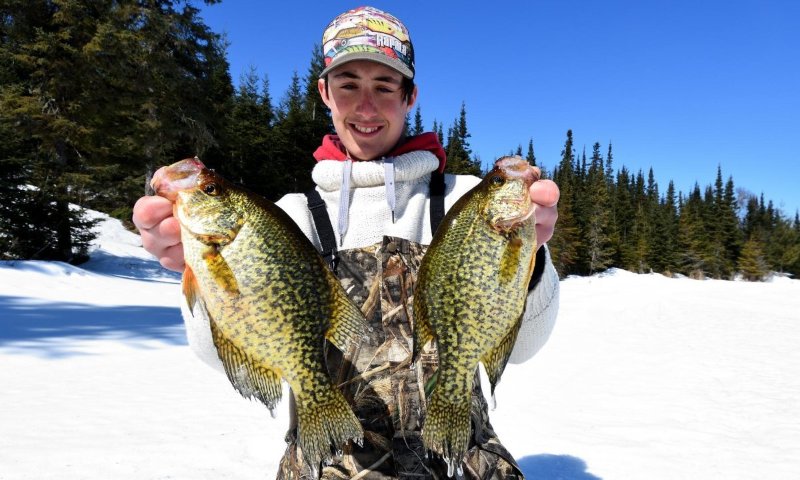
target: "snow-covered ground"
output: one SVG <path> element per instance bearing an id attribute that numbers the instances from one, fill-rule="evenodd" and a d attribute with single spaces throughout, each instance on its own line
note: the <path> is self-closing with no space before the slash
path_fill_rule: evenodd
<path id="1" fill-rule="evenodd" d="M 800 281 L 778 278 L 768 283 L 675 279 L 616 270 L 603 275 L 563 280 L 560 318 L 549 342 L 535 358 L 523 365 L 509 365 L 497 390 L 498 408 L 491 414 L 495 429 L 531 479 L 800 479 Z M 284 445 L 288 403 L 285 398 L 273 420 L 265 406 L 241 398 L 223 376 L 196 359 L 186 344 L 179 308 L 179 277 L 163 270 L 139 246 L 139 236 L 125 231 L 117 221 L 105 219 L 99 227 L 102 233 L 92 260 L 79 268 L 52 262 L 0 262 L 0 479 L 273 479 Z"/>

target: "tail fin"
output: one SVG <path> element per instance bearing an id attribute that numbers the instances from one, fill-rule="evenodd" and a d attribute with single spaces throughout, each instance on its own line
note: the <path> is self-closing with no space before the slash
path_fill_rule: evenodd
<path id="1" fill-rule="evenodd" d="M 469 444 L 471 432 L 470 414 L 471 400 L 471 395 L 454 395 L 450 398 L 446 398 L 441 389 L 436 388 L 431 396 L 422 432 L 423 442 L 426 448 L 443 457 L 448 466 L 448 471 L 451 477 L 454 469 L 459 468 Z"/>
<path id="2" fill-rule="evenodd" d="M 363 440 L 363 430 L 360 423 L 342 394 L 332 387 L 330 389 L 318 392 L 314 395 L 305 395 L 301 398 L 296 398 L 298 426 L 298 444 L 305 458 L 309 465 L 318 467 L 320 462 L 330 457 L 331 445 L 339 448 L 349 440 L 353 440 L 360 445 Z"/>

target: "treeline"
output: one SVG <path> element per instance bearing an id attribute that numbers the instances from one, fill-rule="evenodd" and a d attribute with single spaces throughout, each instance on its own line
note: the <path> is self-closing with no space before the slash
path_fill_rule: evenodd
<path id="1" fill-rule="evenodd" d="M 244 74 L 235 89 L 230 76 L 223 38 L 205 26 L 191 2 L 166 0 L 98 2 L 89 0 L 4 1 L 0 6 L 0 196 L 0 258 L 52 259 L 81 262 L 93 237 L 92 223 L 76 205 L 105 212 L 128 222 L 134 201 L 145 192 L 146 179 L 156 167 L 195 155 L 227 177 L 274 201 L 286 193 L 311 189 L 312 154 L 324 134 L 333 132 L 330 116 L 319 95 L 316 82 L 324 60 L 315 45 L 305 75 L 294 74 L 290 86 L 278 102 L 272 102 L 268 78 L 252 70 Z M 464 107 L 443 140 L 451 160 L 450 170 L 480 174 L 480 161 L 471 158 Z M 411 131 L 422 130 L 420 109 L 416 109 L 417 121 L 406 127 Z M 433 128 L 443 138 L 443 123 Z"/>
<path id="2" fill-rule="evenodd" d="M 156 167 L 195 155 L 227 177 L 270 199 L 312 187 L 313 153 L 324 134 L 333 132 L 330 116 L 317 91 L 317 78 L 324 61 L 315 45 L 302 75 L 294 73 L 290 85 L 277 102 L 272 99 L 268 77 L 251 68 L 233 86 L 223 38 L 203 24 L 192 2 L 171 0 L 98 2 L 89 0 L 11 0 L 0 5 L 0 258 L 50 259 L 81 262 L 93 237 L 91 221 L 80 207 L 102 211 L 128 222 L 135 199 L 145 193 L 146 180 Z M 604 159 L 597 149 L 590 159 L 575 157 L 570 133 L 561 161 L 551 174 L 561 187 L 560 217 L 551 247 L 561 274 L 588 274 L 615 266 L 637 271 L 681 272 L 727 278 L 736 270 L 758 279 L 769 269 L 797 273 L 798 221 L 790 222 L 762 198 L 741 198 L 725 185 L 692 191 L 685 197 L 671 187 L 661 196 L 651 174 L 647 180 L 623 169 L 612 173 L 610 146 Z M 448 154 L 447 172 L 480 175 L 482 162 L 470 149 L 465 104 L 449 125 L 435 119 L 432 126 Z M 426 131 L 419 105 L 406 121 L 409 135 Z M 533 142 L 529 140 L 526 158 L 535 165 Z"/>
<path id="3" fill-rule="evenodd" d="M 720 166 L 714 183 L 701 188 L 697 183 L 689 193 L 677 192 L 672 180 L 662 194 L 651 168 L 646 176 L 640 171 L 633 173 L 623 166 L 616 172 L 613 167 L 613 152 L 610 143 L 604 155 L 600 143 L 595 143 L 588 159 L 585 150 L 580 157 L 575 154 L 572 132 L 568 131 L 561 159 L 551 176 L 560 187 L 559 218 L 553 239 L 549 243 L 555 265 L 562 276 L 573 274 L 586 275 L 616 267 L 636 272 L 654 272 L 723 279 L 731 279 L 739 275 L 748 280 L 761 280 L 773 271 L 800 275 L 800 219 L 796 211 L 793 218 L 788 218 L 762 195 L 757 196 L 742 189 L 735 189 L 732 176 L 724 180 Z"/>

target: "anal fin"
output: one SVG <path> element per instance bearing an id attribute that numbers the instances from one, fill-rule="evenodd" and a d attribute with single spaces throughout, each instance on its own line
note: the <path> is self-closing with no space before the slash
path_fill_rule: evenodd
<path id="1" fill-rule="evenodd" d="M 359 308 L 351 301 L 339 283 L 337 279 L 330 273 L 328 281 L 332 286 L 333 306 L 330 326 L 326 332 L 325 337 L 342 352 L 347 352 L 351 345 L 356 342 L 360 342 L 369 327 L 363 314 Z"/>
<path id="2" fill-rule="evenodd" d="M 213 318 L 209 318 L 210 322 L 213 341 L 229 381 L 242 396 L 249 399 L 256 398 L 269 408 L 272 413 L 282 395 L 280 376 L 278 371 L 255 364 L 248 355 L 233 343 L 222 335 Z"/>
<path id="3" fill-rule="evenodd" d="M 521 326 L 522 318 L 521 314 L 517 321 L 501 340 L 497 346 L 487 352 L 481 359 L 485 367 L 491 386 L 491 392 L 493 396 L 495 388 L 503 372 L 516 342 L 517 336 Z"/>

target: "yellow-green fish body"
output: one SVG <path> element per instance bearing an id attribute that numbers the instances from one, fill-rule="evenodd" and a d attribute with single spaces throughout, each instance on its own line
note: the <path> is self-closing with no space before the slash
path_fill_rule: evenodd
<path id="1" fill-rule="evenodd" d="M 158 170 L 152 183 L 158 194 L 175 200 L 174 213 L 180 224 L 186 267 L 183 280 L 184 293 L 191 308 L 204 308 L 210 321 L 213 340 L 231 383 L 245 397 L 258 399 L 272 411 L 281 397 L 281 377 L 289 384 L 295 399 L 298 424 L 298 444 L 312 467 L 330 455 L 331 445 L 338 448 L 350 439 L 360 442 L 363 435 L 362 427 L 342 394 L 333 384 L 327 372 L 324 355 L 324 337 L 343 351 L 363 336 L 366 323 L 359 309 L 351 303 L 340 284 L 311 244 L 291 219 L 280 208 L 258 196 L 230 184 L 195 159 L 188 159 Z"/>
<path id="2" fill-rule="evenodd" d="M 439 358 L 439 367 L 434 376 L 436 382 L 430 396 L 422 433 L 426 448 L 444 457 L 452 469 L 460 463 L 466 451 L 471 432 L 470 409 L 474 375 L 479 362 L 484 363 L 494 391 L 516 340 L 524 307 L 528 284 L 533 271 L 536 245 L 533 205 L 530 200 L 529 188 L 538 178 L 536 171 L 520 157 L 504 157 L 496 162 L 495 167 L 478 185 L 456 202 L 443 220 L 421 264 L 414 296 L 414 350 L 416 355 L 428 340 L 435 339 Z"/>

